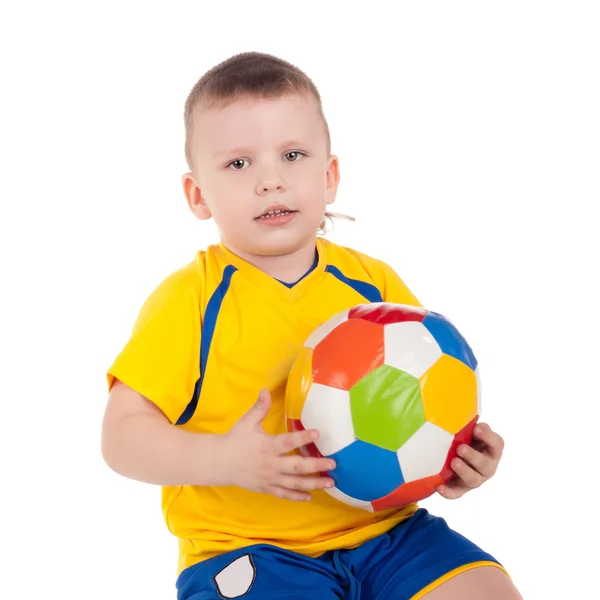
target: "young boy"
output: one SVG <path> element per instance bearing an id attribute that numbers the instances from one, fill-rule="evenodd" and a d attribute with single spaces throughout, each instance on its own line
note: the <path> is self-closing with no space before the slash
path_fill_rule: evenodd
<path id="1" fill-rule="evenodd" d="M 317 437 L 316 431 L 285 433 L 283 399 L 287 375 L 297 352 L 313 329 L 336 313 L 363 302 L 384 301 L 420 305 L 397 274 L 383 262 L 317 237 L 336 195 L 339 178 L 338 159 L 331 154 L 329 134 L 317 89 L 303 71 L 269 54 L 247 53 L 228 59 L 205 74 L 191 91 L 185 106 L 186 156 L 191 171 L 183 176 L 183 189 L 192 213 L 199 219 L 215 218 L 221 242 L 197 253 L 194 261 L 166 277 L 144 303 L 129 340 L 108 372 L 109 398 L 103 425 L 102 450 L 107 465 L 124 476 L 163 486 L 162 504 L 167 527 L 179 539 L 178 600 L 228 598 L 361 599 L 516 599 L 521 598 L 498 561 L 416 505 L 377 514 L 343 504 L 322 490 L 334 483 L 329 477 L 314 475 L 335 468 L 328 459 L 308 458 L 291 452 Z M 503 439 L 483 423 L 475 430 L 479 449 L 464 446 L 455 462 L 456 480 L 438 491 L 447 498 L 457 497 L 494 475 L 503 450 Z"/>

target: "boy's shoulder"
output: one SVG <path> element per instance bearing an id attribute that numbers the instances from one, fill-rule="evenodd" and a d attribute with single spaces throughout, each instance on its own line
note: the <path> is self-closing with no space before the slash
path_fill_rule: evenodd
<path id="1" fill-rule="evenodd" d="M 211 263 L 222 262 L 218 249 L 218 246 L 213 244 L 206 247 L 195 252 L 192 260 L 182 264 L 166 274 L 159 282 L 158 287 L 177 289 L 196 288 L 203 285 L 206 279 Z"/>
<path id="2" fill-rule="evenodd" d="M 327 250 L 328 262 L 336 266 L 340 265 L 355 270 L 363 270 L 369 275 L 378 279 L 395 274 L 393 268 L 385 261 L 374 256 L 358 250 L 356 248 L 338 244 L 323 238 L 321 241 Z"/>
<path id="3" fill-rule="evenodd" d="M 211 246 L 205 249 L 196 251 L 192 259 L 185 263 L 181 264 L 160 277 L 155 284 L 146 302 L 147 303 L 169 304 L 190 298 L 197 299 L 203 292 L 206 283 L 207 263 L 207 256 L 211 251 Z"/>
<path id="4" fill-rule="evenodd" d="M 340 274 L 348 278 L 371 282 L 380 292 L 384 301 L 421 306 L 420 302 L 408 287 L 398 273 L 385 261 L 351 247 L 340 245 L 324 239 L 322 242 L 327 252 L 327 260 L 328 264 L 338 269 Z"/>
<path id="5" fill-rule="evenodd" d="M 205 273 L 205 261 L 204 259 L 205 251 L 199 251 L 195 253 L 193 260 L 187 262 L 169 272 L 159 281 L 158 288 L 182 290 L 188 288 L 194 288 L 202 284 Z"/>

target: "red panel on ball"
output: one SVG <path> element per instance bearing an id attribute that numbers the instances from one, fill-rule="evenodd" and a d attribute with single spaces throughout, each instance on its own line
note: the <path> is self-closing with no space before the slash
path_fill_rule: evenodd
<path id="1" fill-rule="evenodd" d="M 451 461 L 456 457 L 456 449 L 462 444 L 470 445 L 472 440 L 473 430 L 478 421 L 479 416 L 477 416 L 465 426 L 465 427 L 455 434 L 454 439 L 448 453 L 446 461 L 440 474 L 444 483 L 447 483 L 456 477 L 456 474 L 450 465 Z"/>
<path id="2" fill-rule="evenodd" d="M 289 432 L 293 432 L 306 430 L 299 419 L 287 418 L 286 420 L 288 433 Z"/>
<path id="3" fill-rule="evenodd" d="M 399 304 L 389 303 L 373 303 L 357 305 L 350 310 L 348 316 L 349 319 L 360 319 L 382 325 L 412 321 L 422 322 L 428 313 L 428 311 L 422 308 Z"/>
<path id="4" fill-rule="evenodd" d="M 383 327 L 369 321 L 355 319 L 341 323 L 314 348 L 312 365 L 313 369 L 313 382 L 342 390 L 349 390 L 361 379 L 375 369 L 383 365 L 384 361 L 384 334 Z"/>
<path id="5" fill-rule="evenodd" d="M 395 508 L 399 508 L 415 502 L 418 502 L 432 495 L 436 490 L 439 485 L 443 483 L 442 479 L 439 475 L 435 475 L 414 481 L 402 484 L 395 490 L 386 496 L 382 498 L 372 501 L 373 508 L 377 511 Z"/>

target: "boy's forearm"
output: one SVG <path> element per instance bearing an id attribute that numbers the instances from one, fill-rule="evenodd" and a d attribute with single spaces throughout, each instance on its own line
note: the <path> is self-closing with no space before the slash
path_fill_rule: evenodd
<path id="1" fill-rule="evenodd" d="M 106 427 L 103 434 L 102 449 L 104 459 L 110 468 L 126 477 L 147 483 L 165 486 L 192 485 L 226 485 L 223 448 L 223 436 L 207 434 L 196 434 L 178 428 L 152 415 L 141 415 L 137 414 L 124 417 Z"/>

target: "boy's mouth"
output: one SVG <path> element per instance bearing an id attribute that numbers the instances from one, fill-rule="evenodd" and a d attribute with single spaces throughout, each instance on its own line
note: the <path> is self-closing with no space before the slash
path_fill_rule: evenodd
<path id="1" fill-rule="evenodd" d="M 277 205 L 279 206 L 271 207 L 256 218 L 258 220 L 267 220 L 272 218 L 286 216 L 293 213 L 298 212 L 287 207 L 282 205 Z"/>

